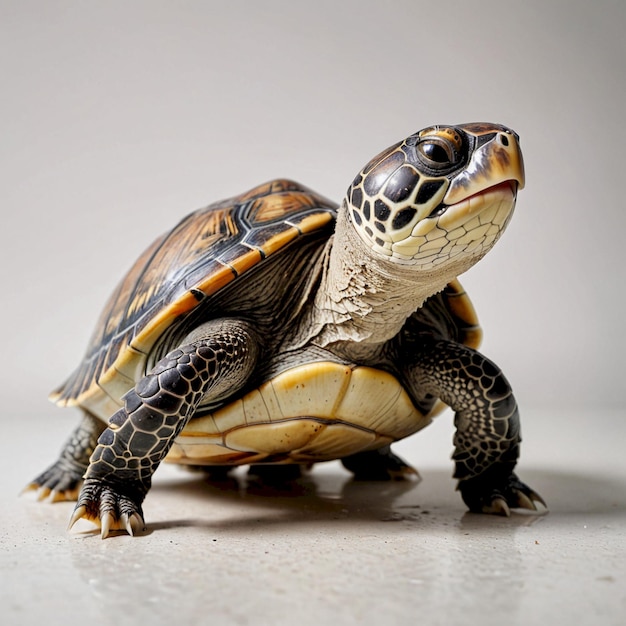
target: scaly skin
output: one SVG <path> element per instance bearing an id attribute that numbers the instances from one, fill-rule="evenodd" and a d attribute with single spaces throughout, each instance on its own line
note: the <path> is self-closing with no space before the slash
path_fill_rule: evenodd
<path id="1" fill-rule="evenodd" d="M 518 409 L 511 387 L 499 368 L 477 351 L 458 343 L 421 336 L 415 339 L 419 341 L 419 349 L 415 353 L 415 364 L 412 371 L 413 383 L 420 393 L 428 393 L 440 398 L 454 410 L 456 431 L 454 442 L 455 477 L 459 481 L 458 488 L 470 511 L 510 515 L 510 508 L 524 508 L 536 510 L 535 501 L 545 505 L 541 497 L 519 480 L 513 471 L 519 456 L 520 426 Z"/>
<path id="2" fill-rule="evenodd" d="M 88 413 L 85 413 L 81 422 L 67 441 L 58 460 L 26 487 L 25 491 L 36 490 L 38 499 L 43 500 L 57 501 L 76 500 L 79 491 L 83 480 L 83 475 L 89 464 L 90 457 L 97 445 L 98 438 L 105 428 L 105 423 Z"/>
<path id="3" fill-rule="evenodd" d="M 196 339 L 169 353 L 124 397 L 124 407 L 111 417 L 108 428 L 103 432 L 93 453 L 70 525 L 83 517 L 100 525 L 103 539 L 113 530 L 122 528 L 131 534 L 144 525 L 141 505 L 150 486 L 152 475 L 169 450 L 174 440 L 202 401 L 220 397 L 227 390 L 235 390 L 245 383 L 255 366 L 258 358 L 258 341 L 253 330 L 245 323 L 232 320 L 217 321 L 206 325 L 193 333 Z"/>
<path id="4" fill-rule="evenodd" d="M 342 463 L 344 467 L 353 473 L 356 480 L 368 481 L 373 480 L 379 481 L 420 480 L 419 473 L 402 459 L 392 452 L 390 446 L 385 446 L 379 449 L 362 452 L 343 458 Z"/>

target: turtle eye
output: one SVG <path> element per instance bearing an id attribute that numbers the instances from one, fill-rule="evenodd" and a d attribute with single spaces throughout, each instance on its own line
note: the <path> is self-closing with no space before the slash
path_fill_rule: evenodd
<path id="1" fill-rule="evenodd" d="M 425 165 L 433 169 L 438 170 L 446 169 L 457 164 L 460 160 L 460 155 L 451 143 L 442 138 L 431 138 L 429 137 L 418 143 L 417 148 L 418 155 Z"/>

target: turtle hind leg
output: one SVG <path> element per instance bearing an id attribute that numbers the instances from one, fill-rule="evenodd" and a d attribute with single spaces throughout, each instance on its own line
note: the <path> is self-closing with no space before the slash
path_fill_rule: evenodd
<path id="1" fill-rule="evenodd" d="M 208 482 L 214 482 L 219 483 L 233 480 L 231 474 L 238 467 L 233 465 L 211 465 L 187 464 L 183 466 L 189 471 L 201 474 Z"/>
<path id="2" fill-rule="evenodd" d="M 403 480 L 420 481 L 420 476 L 416 469 L 411 466 L 391 451 L 390 445 L 377 449 L 358 453 L 341 459 L 343 466 L 353 473 L 355 480 L 366 481 L 399 481 Z"/>
<path id="3" fill-rule="evenodd" d="M 91 414 L 85 412 L 82 421 L 69 438 L 64 447 L 58 460 L 25 487 L 24 491 L 36 491 L 38 500 L 63 501 L 76 500 L 83 481 L 83 476 L 88 466 L 90 457 L 96 447 L 98 438 L 105 428 L 106 424 Z"/>
<path id="4" fill-rule="evenodd" d="M 292 482 L 302 478 L 304 473 L 302 465 L 294 463 L 292 464 L 251 464 L 248 470 L 248 476 L 252 479 L 268 485 L 280 485 Z"/>

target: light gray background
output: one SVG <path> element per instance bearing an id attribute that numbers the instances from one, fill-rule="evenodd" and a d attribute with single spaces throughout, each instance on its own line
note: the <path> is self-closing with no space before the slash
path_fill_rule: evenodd
<path id="1" fill-rule="evenodd" d="M 501 1 L 279 2 L 153 2 L 0 2 L 0 145 L 2 228 L 2 382 L 5 407 L 2 418 L 54 411 L 44 397 L 77 364 L 104 300 L 127 267 L 151 240 L 191 210 L 277 176 L 289 176 L 339 200 L 356 172 L 376 152 L 425 125 L 482 120 L 505 122 L 521 135 L 527 170 L 527 188 L 520 194 L 515 218 L 495 250 L 463 278 L 486 331 L 483 350 L 507 372 L 522 406 L 555 409 L 621 407 L 623 340 L 625 92 L 625 5 L 621 0 Z"/>
<path id="2" fill-rule="evenodd" d="M 87 621 L 98 626 L 146 623 L 225 624 L 425 624 L 571 624 L 623 626 L 626 607 L 626 468 L 623 451 L 623 311 L 626 6 L 623 0 L 373 1 L 58 1 L 0 0 L 0 173 L 2 305 L 0 480 L 0 612 L 11 623 L 37 626 L 54 616 L 67 624 Z M 157 235 L 192 210 L 276 176 L 290 176 L 339 201 L 356 172 L 373 154 L 425 125 L 479 120 L 500 121 L 521 133 L 528 179 L 510 228 L 493 251 L 463 278 L 485 328 L 484 351 L 503 367 L 515 388 L 523 412 L 524 445 L 519 475 L 548 500 L 550 515 L 504 519 L 466 514 L 450 475 L 451 415 L 395 447 L 425 478 L 415 489 L 386 484 L 353 485 L 337 463 L 318 466 L 295 494 L 258 489 L 241 481 L 229 489 L 215 488 L 175 467 L 161 467 L 145 504 L 148 533 L 100 540 L 87 526 L 64 533 L 73 503 L 48 505 L 17 497 L 20 488 L 52 461 L 78 415 L 47 404 L 46 395 L 78 363 L 105 298 L 139 252 Z"/>

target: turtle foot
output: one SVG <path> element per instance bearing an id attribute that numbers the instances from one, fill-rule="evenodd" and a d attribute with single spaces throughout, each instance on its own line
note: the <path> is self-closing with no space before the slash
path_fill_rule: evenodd
<path id="1" fill-rule="evenodd" d="M 376 450 L 362 452 L 342 459 L 342 463 L 346 469 L 353 472 L 355 481 L 421 481 L 418 471 L 392 452 L 389 446 Z"/>
<path id="2" fill-rule="evenodd" d="M 249 467 L 248 472 L 248 477 L 253 480 L 269 485 L 281 485 L 295 481 L 303 477 L 303 469 L 301 465 L 297 464 L 274 465 L 270 464 L 254 464 Z"/>
<path id="3" fill-rule="evenodd" d="M 472 512 L 507 516 L 511 516 L 511 509 L 523 509 L 538 512 L 537 503 L 541 504 L 547 511 L 547 505 L 541 496 L 516 477 L 515 473 L 499 478 L 495 477 L 488 472 L 479 476 L 461 481 L 458 487 L 465 503 Z"/>
<path id="4" fill-rule="evenodd" d="M 192 472 L 200 473 L 210 482 L 215 482 L 219 483 L 232 481 L 233 479 L 231 475 L 236 466 L 220 465 L 195 465 L 190 465 L 180 466 Z"/>
<path id="5" fill-rule="evenodd" d="M 22 493 L 35 491 L 38 502 L 46 500 L 51 502 L 70 501 L 76 501 L 83 481 L 82 476 L 85 468 L 72 466 L 63 460 L 59 460 L 36 478 L 23 489 Z"/>
<path id="6" fill-rule="evenodd" d="M 132 496 L 121 493 L 114 487 L 92 479 L 87 479 L 83 486 L 75 509 L 69 523 L 69 530 L 73 527 L 79 519 L 85 519 L 94 523 L 101 528 L 101 538 L 104 539 L 108 537 L 111 531 L 119 530 L 124 531 L 132 536 L 145 528 L 142 509 Z"/>

